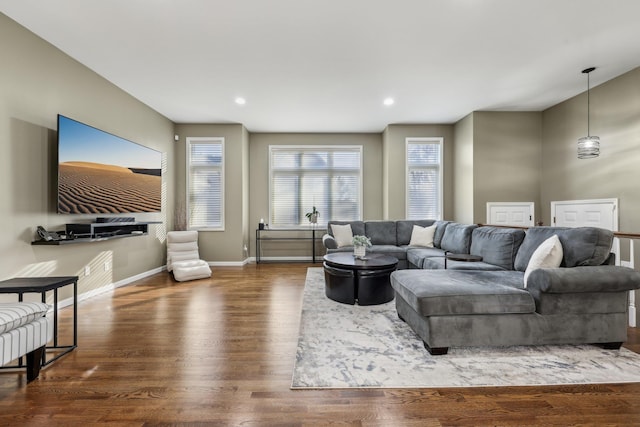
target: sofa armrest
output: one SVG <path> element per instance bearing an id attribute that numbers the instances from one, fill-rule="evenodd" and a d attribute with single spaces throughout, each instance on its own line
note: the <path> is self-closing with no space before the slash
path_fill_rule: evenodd
<path id="1" fill-rule="evenodd" d="M 614 292 L 627 291 L 640 288 L 640 272 L 626 267 L 603 265 L 599 266 L 586 266 L 567 268 L 538 269 L 533 271 L 528 278 L 528 288 L 531 292 L 558 293 Z"/>
<path id="2" fill-rule="evenodd" d="M 326 249 L 337 249 L 338 247 L 337 243 L 334 237 L 327 233 L 328 234 L 324 234 L 322 240 L 323 244 Z"/>

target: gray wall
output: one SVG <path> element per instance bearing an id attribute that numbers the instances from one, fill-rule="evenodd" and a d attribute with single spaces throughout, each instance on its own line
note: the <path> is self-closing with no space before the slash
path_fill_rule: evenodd
<path id="1" fill-rule="evenodd" d="M 443 137 L 443 219 L 450 219 L 453 215 L 453 177 L 454 173 L 453 150 L 453 135 L 454 127 L 450 125 L 388 125 L 383 134 L 383 149 L 384 155 L 382 159 L 384 176 L 383 184 L 384 204 L 383 209 L 384 215 L 382 219 L 396 220 L 406 218 L 406 137 Z"/>
<path id="2" fill-rule="evenodd" d="M 167 206 L 173 206 L 173 126 L 171 122 L 0 13 L 0 50 L 3 56 L 0 71 L 0 197 L 4 201 L 0 205 L 0 234 L 4 237 L 0 242 L 0 279 L 18 276 L 80 275 L 79 293 L 88 292 L 160 267 L 165 263 L 165 224 L 172 225 L 173 215 L 167 212 Z M 102 242 L 61 246 L 31 246 L 37 224 L 53 230 L 63 229 L 66 222 L 90 221 L 94 216 L 56 214 L 57 150 L 56 145 L 57 113 L 65 115 L 165 153 L 166 166 L 163 181 L 163 214 L 135 214 L 138 220 L 164 221 L 162 225 L 150 225 L 150 235 Z M 91 266 L 91 274 L 85 278 L 83 272 L 86 265 Z M 113 268 L 105 272 L 105 261 Z M 69 296 L 65 289 L 60 298 Z"/>
<path id="3" fill-rule="evenodd" d="M 610 81 L 591 89 L 591 107 L 590 122 L 591 134 L 599 136 L 601 140 L 601 155 L 597 159 L 577 159 L 577 139 L 587 134 L 587 99 L 585 93 L 543 111 L 543 125 L 541 202 L 543 207 L 543 217 L 546 224 L 550 223 L 550 201 L 608 198 L 618 198 L 620 208 L 619 219 L 620 231 L 640 233 L 640 200 L 637 184 L 640 180 L 640 67 Z"/>
<path id="4" fill-rule="evenodd" d="M 640 200 L 638 186 L 640 179 L 640 67 L 592 89 L 590 95 L 590 133 L 601 138 L 601 155 L 595 159 L 577 159 L 577 139 L 587 134 L 587 95 L 583 93 L 544 111 L 541 176 L 541 191 L 542 217 L 546 224 L 550 224 L 550 201 L 617 198 L 619 202 L 619 230 L 628 233 L 640 233 Z M 640 265 L 640 246 L 637 239 L 634 243 L 636 270 Z M 629 239 L 622 239 L 623 257 L 628 251 Z M 636 301 L 640 301 L 640 292 L 636 292 Z M 640 311 L 637 320 L 640 324 Z"/>
<path id="5" fill-rule="evenodd" d="M 177 124 L 174 130 L 180 139 L 176 144 L 175 161 L 177 166 L 176 173 L 176 200 L 180 202 L 176 205 L 179 209 L 186 205 L 186 139 L 190 137 L 223 137 L 225 154 L 224 200 L 224 231 L 200 231 L 199 236 L 199 248 L 201 258 L 209 262 L 242 262 L 246 257 L 244 246 L 249 244 L 247 219 L 249 195 L 248 186 L 249 167 L 248 158 L 248 133 L 242 124 Z"/>
<path id="6" fill-rule="evenodd" d="M 473 132 L 474 114 L 470 114 L 455 124 L 454 133 L 453 168 L 455 172 L 453 176 L 453 200 L 454 202 L 452 220 L 462 223 L 473 223 L 474 219 L 474 210 L 473 206 L 474 196 L 474 156 L 473 158 L 474 141 Z"/>
<path id="7" fill-rule="evenodd" d="M 473 202 L 473 223 L 486 223 L 486 202 L 534 202 L 537 209 L 536 218 L 539 218 L 540 201 L 539 197 L 540 191 L 542 117 L 540 112 L 473 112 L 473 179 L 474 183 Z"/>
<path id="8" fill-rule="evenodd" d="M 359 134 L 341 133 L 333 134 L 311 133 L 250 133 L 249 138 L 250 190 L 249 227 L 251 231 L 251 237 L 261 217 L 267 220 L 269 213 L 269 145 L 359 145 L 363 147 L 363 219 L 381 219 L 382 196 L 380 189 L 382 185 L 382 139 L 380 134 Z M 278 245 L 282 252 L 272 250 L 264 256 L 277 256 L 292 255 L 291 249 L 295 249 L 295 256 L 311 256 L 310 245 L 292 242 Z M 251 241 L 251 256 L 255 256 L 255 242 Z"/>

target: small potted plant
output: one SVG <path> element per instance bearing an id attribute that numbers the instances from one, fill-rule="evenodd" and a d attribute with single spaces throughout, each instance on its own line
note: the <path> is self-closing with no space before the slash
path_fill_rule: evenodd
<path id="1" fill-rule="evenodd" d="M 313 206 L 312 211 L 305 214 L 305 216 L 309 221 L 312 224 L 316 224 L 319 216 L 320 216 L 320 214 L 317 210 L 315 206 Z"/>
<path id="2" fill-rule="evenodd" d="M 354 248 L 354 256 L 359 259 L 364 259 L 366 254 L 366 248 L 372 246 L 371 240 L 367 237 L 363 235 L 354 235 L 352 241 Z"/>

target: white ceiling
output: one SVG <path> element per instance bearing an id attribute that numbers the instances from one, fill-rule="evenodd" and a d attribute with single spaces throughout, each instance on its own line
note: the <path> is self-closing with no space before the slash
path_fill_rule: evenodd
<path id="1" fill-rule="evenodd" d="M 634 0 L 147 0 L 0 0 L 0 11 L 176 123 L 242 123 L 253 132 L 380 132 L 390 123 L 453 123 L 476 110 L 539 111 L 586 90 L 586 77 L 580 71 L 590 66 L 598 67 L 590 76 L 592 87 L 640 66 L 640 1 Z M 233 102 L 239 95 L 248 100 L 242 107 Z M 393 106 L 382 105 L 386 96 L 396 99 Z"/>

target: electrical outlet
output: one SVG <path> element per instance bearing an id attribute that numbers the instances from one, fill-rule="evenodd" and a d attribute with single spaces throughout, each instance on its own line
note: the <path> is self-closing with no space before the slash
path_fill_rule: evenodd
<path id="1" fill-rule="evenodd" d="M 107 272 L 111 270 L 111 263 L 109 261 L 105 261 L 107 262 L 104 262 L 104 271 Z"/>
<path id="2" fill-rule="evenodd" d="M 84 267 L 84 274 L 85 276 L 89 276 L 91 274 L 91 270 L 89 265 L 88 265 Z"/>

